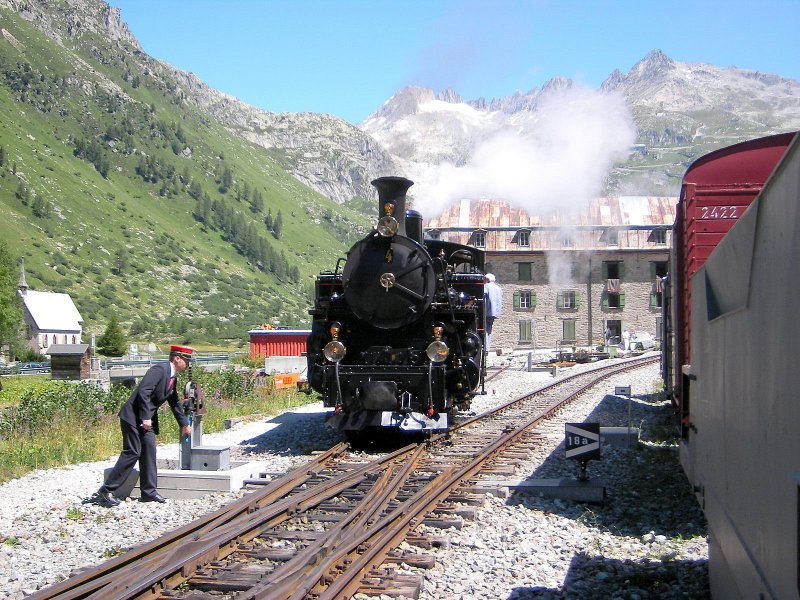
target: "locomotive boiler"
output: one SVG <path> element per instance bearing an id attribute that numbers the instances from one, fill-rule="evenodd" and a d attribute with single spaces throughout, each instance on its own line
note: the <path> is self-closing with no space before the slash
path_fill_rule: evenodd
<path id="1" fill-rule="evenodd" d="M 325 406 L 335 408 L 328 423 L 342 430 L 350 439 L 363 441 L 389 429 L 409 433 L 426 433 L 447 430 L 456 411 L 468 408 L 482 380 L 484 359 L 484 252 L 470 246 L 423 237 L 422 216 L 414 210 L 406 210 L 406 192 L 413 182 L 401 177 L 381 177 L 371 182 L 378 192 L 378 219 L 374 229 L 350 248 L 341 270 L 342 258 L 332 271 L 321 272 L 316 280 L 311 332 L 307 341 L 308 383 L 319 394 Z"/>

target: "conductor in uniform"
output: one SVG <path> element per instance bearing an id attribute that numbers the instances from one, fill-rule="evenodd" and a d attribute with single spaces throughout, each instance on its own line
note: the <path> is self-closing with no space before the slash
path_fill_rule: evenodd
<path id="1" fill-rule="evenodd" d="M 193 348 L 172 345 L 170 349 L 169 361 L 155 364 L 147 372 L 119 412 L 123 446 L 121 454 L 106 480 L 95 495 L 94 502 L 109 508 L 121 503 L 115 493 L 125 482 L 138 460 L 139 465 L 141 501 L 163 503 L 167 501 L 157 492 L 156 435 L 159 431 L 157 410 L 164 402 L 168 402 L 174 416 L 181 428 L 181 435 L 191 435 L 191 427 L 179 400 L 177 389 L 177 375 L 188 369 L 193 353 Z"/>

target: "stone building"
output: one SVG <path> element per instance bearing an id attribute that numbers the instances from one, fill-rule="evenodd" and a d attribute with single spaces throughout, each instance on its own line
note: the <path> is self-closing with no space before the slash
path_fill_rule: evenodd
<path id="1" fill-rule="evenodd" d="M 487 251 L 487 272 L 494 273 L 503 291 L 503 314 L 494 322 L 493 347 L 505 349 L 553 349 L 562 347 L 603 345 L 607 328 L 614 342 L 618 342 L 625 331 L 648 333 L 658 338 L 661 322 L 661 279 L 667 272 L 671 231 L 677 199 L 668 197 L 592 198 L 582 210 L 572 213 L 553 212 L 542 215 L 533 215 L 499 200 L 463 200 L 452 205 L 442 214 L 426 222 L 426 236 L 482 247 Z"/>

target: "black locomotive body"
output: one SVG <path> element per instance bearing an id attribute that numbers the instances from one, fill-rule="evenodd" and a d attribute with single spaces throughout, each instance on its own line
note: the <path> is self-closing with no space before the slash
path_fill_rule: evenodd
<path id="1" fill-rule="evenodd" d="M 379 220 L 376 229 L 351 247 L 343 268 L 321 273 L 317 278 L 311 330 L 307 345 L 309 385 L 320 395 L 325 406 L 336 408 L 329 422 L 354 438 L 388 428 L 409 432 L 446 431 L 456 410 L 468 408 L 482 380 L 484 355 L 484 251 L 469 246 L 424 238 L 420 213 L 405 210 L 405 195 L 412 182 L 402 177 L 382 177 L 372 182 L 379 192 Z"/>

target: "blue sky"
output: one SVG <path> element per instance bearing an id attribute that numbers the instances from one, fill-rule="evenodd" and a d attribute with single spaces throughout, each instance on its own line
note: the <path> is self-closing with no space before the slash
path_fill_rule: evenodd
<path id="1" fill-rule="evenodd" d="M 413 84 L 440 90 L 453 87 L 465 100 L 505 96 L 538 88 L 553 76 L 564 76 L 596 88 L 616 69 L 626 72 L 652 49 L 659 49 L 675 60 L 748 68 L 800 80 L 800 0 L 560 0 L 107 0 L 122 11 L 121 15 L 148 54 L 195 74 L 211 86 L 268 111 L 330 113 L 357 125 L 402 87 Z"/>

